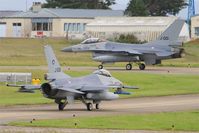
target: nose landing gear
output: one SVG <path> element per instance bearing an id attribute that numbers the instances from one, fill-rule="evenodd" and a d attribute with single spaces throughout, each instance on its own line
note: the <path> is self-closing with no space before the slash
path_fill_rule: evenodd
<path id="1" fill-rule="evenodd" d="M 130 63 L 126 65 L 126 70 L 132 70 L 132 63 L 131 65 Z"/>

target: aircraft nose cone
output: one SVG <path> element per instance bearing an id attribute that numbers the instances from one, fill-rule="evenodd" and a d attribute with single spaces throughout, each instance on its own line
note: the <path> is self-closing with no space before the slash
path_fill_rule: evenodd
<path id="1" fill-rule="evenodd" d="M 65 48 L 64 48 L 60 51 L 67 52 L 73 52 L 72 47 L 67 47 Z"/>

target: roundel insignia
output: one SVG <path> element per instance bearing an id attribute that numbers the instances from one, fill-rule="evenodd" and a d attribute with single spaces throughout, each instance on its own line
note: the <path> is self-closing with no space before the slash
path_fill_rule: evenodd
<path id="1" fill-rule="evenodd" d="M 53 66 L 55 64 L 55 60 L 53 58 L 52 62 Z"/>

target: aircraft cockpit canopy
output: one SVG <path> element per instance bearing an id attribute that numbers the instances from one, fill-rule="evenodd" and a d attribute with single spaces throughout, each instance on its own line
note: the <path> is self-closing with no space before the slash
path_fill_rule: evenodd
<path id="1" fill-rule="evenodd" d="M 89 38 L 80 43 L 83 44 L 88 44 L 95 43 L 104 42 L 104 41 L 98 38 Z"/>
<path id="2" fill-rule="evenodd" d="M 102 69 L 98 70 L 97 70 L 93 72 L 95 74 L 104 76 L 108 77 L 112 77 L 109 71 Z"/>

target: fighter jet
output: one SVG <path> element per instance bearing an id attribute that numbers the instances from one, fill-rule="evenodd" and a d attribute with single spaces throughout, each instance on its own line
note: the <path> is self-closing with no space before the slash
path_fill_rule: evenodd
<path id="1" fill-rule="evenodd" d="M 182 47 L 181 49 L 182 43 L 178 41 L 179 35 L 184 24 L 184 20 L 178 19 L 177 19 L 159 36 L 157 40 L 150 42 L 142 44 L 136 44 L 120 43 L 108 41 L 104 41 L 98 38 L 90 38 L 77 45 L 72 46 L 62 49 L 62 51 L 67 52 L 92 52 L 92 59 L 95 61 L 101 62 L 101 63 L 98 67 L 99 69 L 103 69 L 103 64 L 107 63 L 124 62 L 129 62 L 126 66 L 126 70 L 131 70 L 132 68 L 132 63 L 137 63 L 139 66 L 140 71 L 145 69 L 145 65 L 150 65 L 161 64 L 162 60 L 178 58 L 181 58 L 183 54 L 184 50 Z"/>
<path id="2" fill-rule="evenodd" d="M 91 111 L 93 108 L 93 104 L 95 104 L 95 108 L 99 110 L 99 105 L 101 101 L 112 100 L 119 98 L 118 94 L 129 94 L 126 92 L 120 90 L 124 88 L 133 89 L 137 89 L 137 87 L 131 86 L 124 86 L 121 81 L 111 76 L 111 75 L 108 71 L 103 69 L 94 71 L 92 74 L 86 76 L 80 77 L 71 77 L 63 72 L 59 63 L 53 52 L 52 48 L 48 45 L 44 47 L 44 50 L 47 61 L 48 67 L 48 72 L 44 77 L 48 82 L 44 83 L 41 85 L 9 85 L 7 86 L 17 87 L 21 87 L 19 91 L 20 92 L 25 92 L 32 93 L 35 89 L 40 89 L 44 97 L 51 99 L 54 99 L 56 104 L 58 104 L 58 108 L 59 110 L 63 110 L 65 106 L 69 103 L 73 103 L 75 100 L 79 100 L 83 102 L 86 106 L 87 110 Z M 114 88 L 116 89 L 115 93 L 109 91 L 110 88 Z"/>

